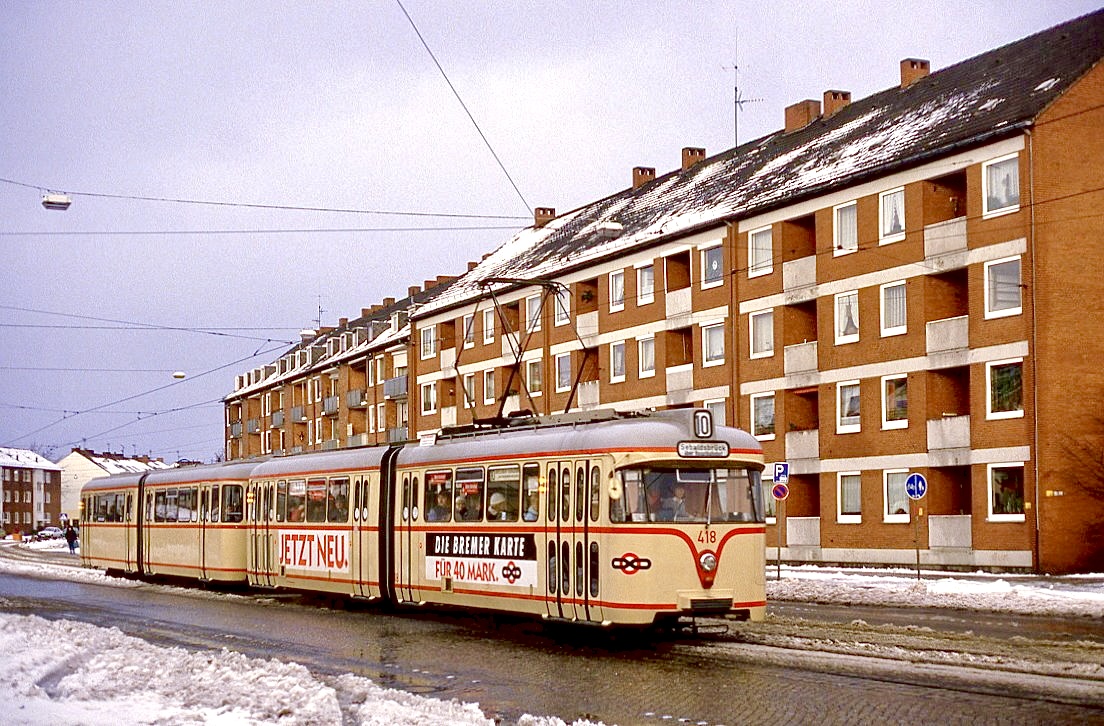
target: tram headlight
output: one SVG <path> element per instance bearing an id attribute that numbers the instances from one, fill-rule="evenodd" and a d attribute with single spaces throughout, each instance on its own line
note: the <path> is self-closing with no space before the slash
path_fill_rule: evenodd
<path id="1" fill-rule="evenodd" d="M 711 552 L 705 552 L 700 555 L 699 562 L 701 569 L 705 572 L 712 572 L 716 570 L 717 566 L 717 559 L 715 554 Z"/>

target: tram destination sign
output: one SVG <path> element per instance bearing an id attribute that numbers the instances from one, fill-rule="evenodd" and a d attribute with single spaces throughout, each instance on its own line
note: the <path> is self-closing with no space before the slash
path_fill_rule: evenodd
<path id="1" fill-rule="evenodd" d="M 729 446 L 727 442 L 721 441 L 680 441 L 677 446 L 678 455 L 683 458 L 726 458 L 729 454 Z"/>

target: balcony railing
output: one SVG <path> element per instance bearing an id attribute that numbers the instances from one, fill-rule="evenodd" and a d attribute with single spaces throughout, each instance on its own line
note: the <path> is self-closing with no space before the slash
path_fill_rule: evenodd
<path id="1" fill-rule="evenodd" d="M 793 293 L 809 291 L 816 283 L 816 259 L 815 254 L 802 258 L 783 263 L 782 269 L 783 273 L 783 288 L 785 293 Z M 787 299 L 787 304 L 798 301 Z M 809 299 L 816 297 L 810 293 Z"/>
<path id="2" fill-rule="evenodd" d="M 272 413 L 271 418 L 271 428 L 279 428 L 283 426 L 285 421 L 285 415 L 283 410 L 277 410 Z"/>
<path id="3" fill-rule="evenodd" d="M 301 405 L 300 406 L 296 406 L 291 409 L 291 417 L 293 422 L 298 423 L 307 422 L 307 417 L 305 413 L 305 407 Z"/>
<path id="4" fill-rule="evenodd" d="M 800 460 L 819 460 L 819 429 L 798 431 L 790 431 L 785 434 L 786 454 L 787 459 L 791 461 Z"/>
<path id="5" fill-rule="evenodd" d="M 940 269 L 949 269 L 964 266 L 966 262 L 965 254 L 967 247 L 966 217 L 961 217 L 929 225 L 924 228 L 925 257 L 928 261 L 945 256 L 955 256 L 952 258 L 943 260 Z"/>
<path id="6" fill-rule="evenodd" d="M 335 439 L 330 439 L 322 442 L 321 448 L 324 450 L 331 450 L 339 448 L 340 444 L 339 440 Z"/>
<path id="7" fill-rule="evenodd" d="M 346 403 L 349 408 L 358 408 L 367 407 L 368 403 L 365 389 L 351 389 L 346 394 Z"/>
<path id="8" fill-rule="evenodd" d="M 236 439 L 241 438 L 243 430 L 243 426 L 241 421 L 237 421 L 230 424 L 230 437 Z"/>
<path id="9" fill-rule="evenodd" d="M 818 361 L 817 341 L 813 341 L 784 347 L 784 374 L 791 375 L 817 371 Z"/>
<path id="10" fill-rule="evenodd" d="M 384 398 L 387 400 L 404 399 L 408 396 L 408 375 L 402 375 L 384 380 Z"/>
<path id="11" fill-rule="evenodd" d="M 347 447 L 359 447 L 369 445 L 368 433 L 361 433 L 348 437 L 347 442 Z"/>
<path id="12" fill-rule="evenodd" d="M 323 414 L 327 416 L 334 416 L 339 412 L 340 406 L 340 395 L 333 395 L 325 398 L 323 404 Z"/>
<path id="13" fill-rule="evenodd" d="M 246 429 L 248 433 L 252 434 L 256 434 L 260 432 L 261 428 L 260 419 L 254 418 L 248 420 L 246 424 Z"/>
<path id="14" fill-rule="evenodd" d="M 934 353 L 967 349 L 969 345 L 969 331 L 968 316 L 959 316 L 928 322 L 926 326 L 926 350 L 929 355 Z"/>
<path id="15" fill-rule="evenodd" d="M 399 427 L 397 428 L 391 428 L 387 429 L 387 437 L 388 443 L 405 442 L 408 438 L 408 431 L 406 427 Z"/>

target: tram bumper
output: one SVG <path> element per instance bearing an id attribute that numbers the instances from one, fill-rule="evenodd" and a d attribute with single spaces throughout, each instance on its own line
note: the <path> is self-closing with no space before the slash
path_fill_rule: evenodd
<path id="1" fill-rule="evenodd" d="M 732 591 L 718 590 L 709 591 L 697 590 L 677 592 L 677 605 L 681 614 L 694 616 L 698 615 L 705 616 L 719 616 L 727 614 L 733 610 L 734 599 Z"/>

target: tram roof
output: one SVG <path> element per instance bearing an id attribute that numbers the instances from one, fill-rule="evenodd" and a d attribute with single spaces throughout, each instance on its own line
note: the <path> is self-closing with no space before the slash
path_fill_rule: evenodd
<path id="1" fill-rule="evenodd" d="M 82 488 L 83 492 L 109 490 L 137 486 L 144 476 L 146 485 L 203 483 L 201 482 L 246 481 L 253 471 L 263 460 L 259 459 L 251 459 L 206 465 L 176 467 L 169 469 L 140 472 L 129 472 L 93 479 Z"/>
<path id="2" fill-rule="evenodd" d="M 389 449 L 381 446 L 308 453 L 284 457 L 273 458 L 257 466 L 252 473 L 253 478 L 267 478 L 324 472 L 361 471 L 380 467 L 384 453 Z"/>

